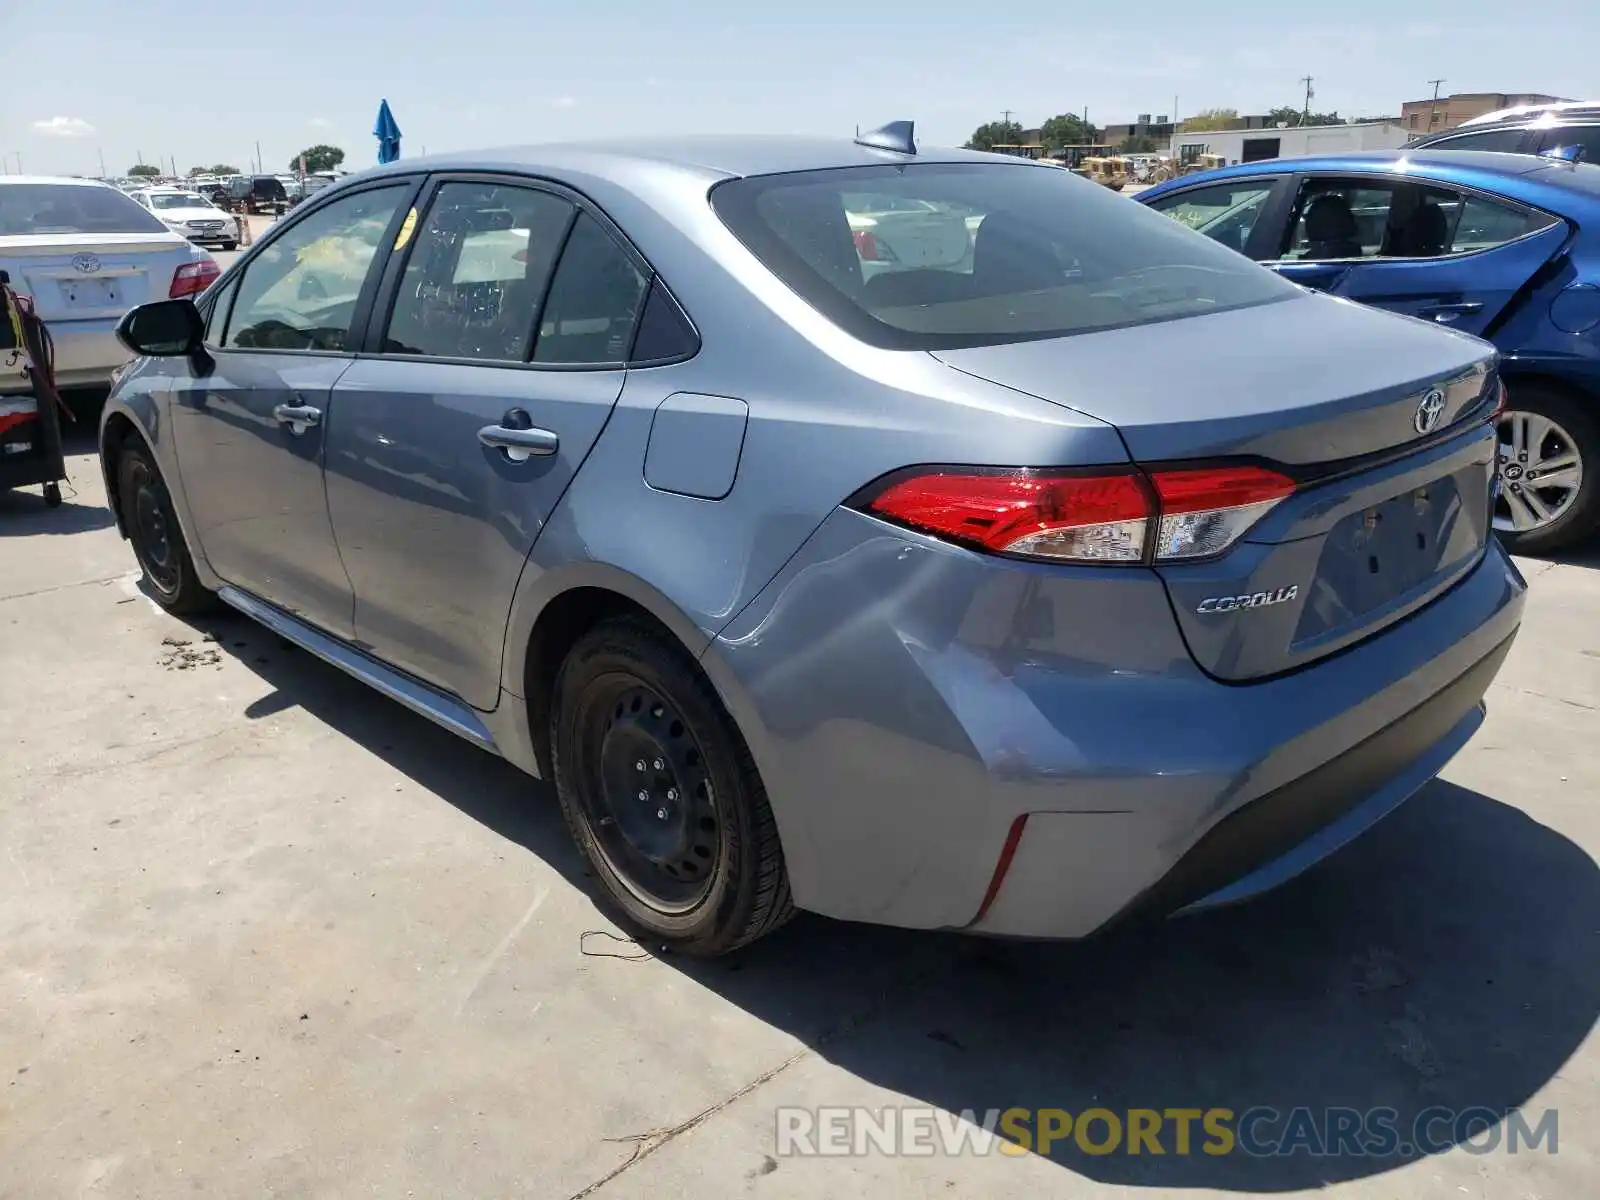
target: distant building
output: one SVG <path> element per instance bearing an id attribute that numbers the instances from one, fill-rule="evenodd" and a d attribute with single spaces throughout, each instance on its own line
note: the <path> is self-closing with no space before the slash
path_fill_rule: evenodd
<path id="1" fill-rule="evenodd" d="M 1188 131 L 1181 129 L 1171 138 L 1171 154 L 1181 162 L 1192 162 L 1203 154 L 1221 155 L 1229 165 L 1268 159 L 1357 151 L 1400 148 L 1409 140 L 1409 134 L 1400 123 L 1379 121 L 1348 124 L 1278 128 L 1259 126 L 1221 130 Z"/>
<path id="2" fill-rule="evenodd" d="M 1147 137 L 1163 144 L 1168 143 L 1176 130 L 1176 124 L 1165 114 L 1153 117 L 1149 114 L 1139 114 L 1135 122 L 1106 125 L 1100 132 L 1099 141 L 1118 148 L 1131 137 Z"/>
<path id="3" fill-rule="evenodd" d="M 1563 98 L 1544 94 L 1524 93 L 1457 93 L 1452 95 L 1407 102 L 1401 106 L 1401 123 L 1411 137 L 1453 128 L 1473 118 L 1508 107 L 1562 102 Z"/>

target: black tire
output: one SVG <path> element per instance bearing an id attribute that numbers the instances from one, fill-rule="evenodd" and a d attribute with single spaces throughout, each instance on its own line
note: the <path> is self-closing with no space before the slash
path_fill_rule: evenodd
<path id="1" fill-rule="evenodd" d="M 220 246 L 221 250 L 225 252 L 232 252 L 238 248 L 238 241 L 223 241 Z"/>
<path id="2" fill-rule="evenodd" d="M 175 615 L 196 615 L 216 610 L 221 604 L 214 593 L 201 586 L 162 475 L 143 445 L 124 445 L 117 458 L 117 473 L 119 504 L 133 549 L 153 597 L 162 608 Z"/>
<path id="3" fill-rule="evenodd" d="M 1508 382 L 1508 403 L 1501 427 L 1516 412 L 1533 413 L 1551 420 L 1570 436 L 1582 465 L 1582 477 L 1576 496 L 1564 512 L 1544 527 L 1521 533 L 1499 528 L 1498 535 L 1507 549 L 1516 554 L 1545 554 L 1568 547 L 1593 533 L 1600 518 L 1600 439 L 1600 426 L 1590 404 L 1562 391 L 1531 382 L 1523 384 L 1513 380 Z M 1502 452 L 1501 496 L 1496 505 L 1497 520 L 1509 512 L 1505 491 L 1520 481 L 1512 477 L 1521 464 L 1505 460 Z"/>
<path id="4" fill-rule="evenodd" d="M 782 851 L 764 787 L 742 736 L 704 675 L 686 652 L 642 618 L 605 620 L 575 642 L 554 685 L 550 737 L 554 782 L 570 832 L 590 864 L 604 900 L 644 945 L 705 957 L 728 953 L 776 929 L 794 913 Z M 658 757 L 638 749 L 652 744 L 663 747 Z M 630 811 L 648 793 L 651 799 Z"/>

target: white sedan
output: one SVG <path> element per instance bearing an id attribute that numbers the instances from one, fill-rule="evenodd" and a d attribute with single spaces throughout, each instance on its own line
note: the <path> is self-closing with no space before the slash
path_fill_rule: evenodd
<path id="1" fill-rule="evenodd" d="M 236 249 L 241 238 L 236 218 L 218 208 L 203 196 L 195 192 L 171 187 L 141 189 L 130 194 L 140 205 L 150 211 L 170 229 L 193 242 L 213 245 L 228 252 Z"/>
<path id="2" fill-rule="evenodd" d="M 117 323 L 127 310 L 146 301 L 199 294 L 220 274 L 215 259 L 112 186 L 89 180 L 0 175 L 0 266 L 19 295 L 29 296 L 53 339 L 56 383 L 62 388 L 103 386 L 131 355 L 113 336 Z M 8 321 L 0 325 L 0 396 L 30 391 L 20 360 L 8 352 L 13 338 Z"/>

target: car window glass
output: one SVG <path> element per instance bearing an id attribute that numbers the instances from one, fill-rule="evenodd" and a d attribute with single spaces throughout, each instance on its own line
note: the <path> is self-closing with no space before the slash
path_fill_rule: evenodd
<path id="1" fill-rule="evenodd" d="M 1151 202 L 1151 207 L 1235 250 L 1242 252 L 1276 182 L 1270 180 L 1240 181 L 1189 190 Z"/>
<path id="2" fill-rule="evenodd" d="M 565 246 L 541 317 L 533 361 L 544 363 L 579 364 L 619 363 L 626 360 L 647 280 L 630 256 L 600 224 L 586 213 L 580 213 Z"/>
<path id="3" fill-rule="evenodd" d="M 240 349 L 341 350 L 350 347 L 350 328 L 357 304 L 383 235 L 410 185 L 397 185 L 360 192 L 337 199 L 290 227 L 259 252 L 246 267 L 223 345 Z"/>
<path id="4" fill-rule="evenodd" d="M 1469 134 L 1430 143 L 1429 148 L 1441 150 L 1517 152 L 1521 146 L 1525 132 L 1521 128 L 1492 130 Z"/>
<path id="5" fill-rule="evenodd" d="M 0 186 L 0 236 L 17 235 L 122 233 L 167 233 L 166 226 L 131 197 L 108 187 L 80 184 L 16 183 Z"/>
<path id="6" fill-rule="evenodd" d="M 1395 233 L 1393 251 L 1397 256 L 1418 257 L 1473 253 L 1507 243 L 1554 224 L 1557 219 L 1541 212 L 1523 209 L 1473 194 L 1462 194 L 1449 189 L 1430 187 L 1421 189 L 1418 201 Z"/>
<path id="7" fill-rule="evenodd" d="M 239 277 L 237 275 L 210 299 L 206 313 L 206 330 L 204 340 L 207 345 L 218 345 L 227 324 L 228 316 L 238 289 Z"/>
<path id="8" fill-rule="evenodd" d="M 680 307 L 658 277 L 653 282 L 638 324 L 630 359 L 640 363 L 659 362 L 693 356 L 699 348 L 698 336 Z"/>
<path id="9" fill-rule="evenodd" d="M 1396 186 L 1359 184 L 1317 179 L 1305 186 L 1296 204 L 1288 247 L 1280 257 L 1285 260 L 1336 260 L 1378 256 L 1383 253 Z"/>
<path id="10" fill-rule="evenodd" d="M 716 213 L 774 274 L 851 336 L 884 348 L 933 350 L 1011 342 L 1163 321 L 1294 297 L 1299 293 L 1269 272 L 1161 215 L 1059 168 L 1018 164 L 930 164 L 803 171 L 746 178 L 718 185 L 711 194 Z"/>
<path id="11" fill-rule="evenodd" d="M 571 203 L 553 194 L 526 187 L 457 182 L 443 184 L 436 192 L 420 232 L 409 238 L 409 254 L 383 343 L 384 352 L 524 363 L 533 334 L 536 313 L 573 212 Z"/>
<path id="12" fill-rule="evenodd" d="M 1600 165 L 1600 125 L 1588 126 L 1574 126 L 1549 130 L 1541 141 L 1541 151 L 1575 146 L 1580 152 L 1576 161 Z"/>

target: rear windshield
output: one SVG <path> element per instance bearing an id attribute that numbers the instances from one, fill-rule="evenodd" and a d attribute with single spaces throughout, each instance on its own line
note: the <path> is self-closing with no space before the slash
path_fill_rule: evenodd
<path id="1" fill-rule="evenodd" d="M 723 221 L 772 272 L 841 328 L 867 343 L 885 348 L 935 350 L 1062 336 L 1219 312 L 1296 296 L 1300 290 L 1238 254 L 1136 203 L 1060 168 L 1005 164 L 916 164 L 836 169 L 744 178 L 716 186 L 711 203 Z"/>
<path id="2" fill-rule="evenodd" d="M 168 232 L 162 223 L 130 197 L 109 188 L 81 185 L 38 183 L 0 184 L 0 236 L 60 234 L 131 233 Z"/>

